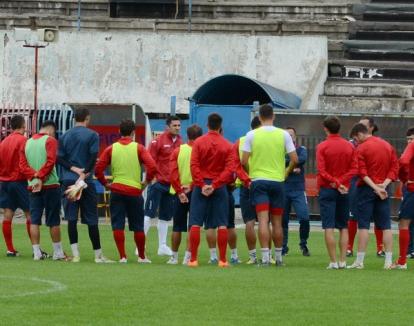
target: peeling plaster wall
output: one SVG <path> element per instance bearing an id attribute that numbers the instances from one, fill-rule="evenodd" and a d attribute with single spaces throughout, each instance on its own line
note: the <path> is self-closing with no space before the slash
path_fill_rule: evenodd
<path id="1" fill-rule="evenodd" d="M 146 32 L 122 32 L 118 31 L 98 32 L 70 32 L 60 31 L 58 43 L 50 43 L 48 47 L 39 50 L 39 103 L 87 102 L 92 103 L 138 103 L 148 112 L 168 112 L 170 105 L 170 95 L 177 95 L 177 112 L 188 113 L 188 102 L 184 99 L 189 97 L 205 82 L 214 77 L 228 73 L 244 75 L 294 93 L 301 97 L 305 94 L 320 59 L 327 59 L 327 37 L 291 36 L 253 36 L 222 34 L 190 34 L 174 33 L 162 34 Z M 15 42 L 13 31 L 0 31 L 1 42 L 0 49 L 0 94 L 2 103 L 33 103 L 34 63 L 34 50 L 22 46 L 22 42 Z M 310 106 L 311 110 L 317 108 L 317 95 L 315 101 Z M 326 79 L 326 73 L 321 78 Z"/>

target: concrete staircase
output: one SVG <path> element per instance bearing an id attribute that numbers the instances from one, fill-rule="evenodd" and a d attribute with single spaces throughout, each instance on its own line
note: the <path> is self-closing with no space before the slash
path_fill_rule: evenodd
<path id="1" fill-rule="evenodd" d="M 320 110 L 330 110 L 335 109 L 347 111 L 374 112 L 403 112 L 407 113 L 414 112 L 414 100 L 413 96 L 414 82 L 414 0 L 408 1 L 399 0 L 399 2 L 382 0 L 383 1 L 372 1 L 368 4 L 358 4 L 353 6 L 353 14 L 357 21 L 350 23 L 350 29 L 349 40 L 343 41 L 344 58 L 340 59 L 330 58 L 329 67 L 329 78 L 325 88 L 325 95 L 320 97 Z"/>

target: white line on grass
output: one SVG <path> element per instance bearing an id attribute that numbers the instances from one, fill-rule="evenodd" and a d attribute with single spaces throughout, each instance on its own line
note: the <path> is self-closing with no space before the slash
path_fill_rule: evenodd
<path id="1" fill-rule="evenodd" d="M 64 291 L 67 289 L 67 286 L 62 283 L 56 281 L 44 279 L 36 278 L 37 277 L 27 278 L 11 276 L 1 276 L 0 274 L 0 279 L 5 279 L 16 280 L 36 282 L 45 284 L 50 286 L 48 288 L 36 291 L 29 291 L 23 292 L 16 294 L 9 294 L 11 295 L 4 294 L 0 294 L 0 299 L 20 297 L 24 297 L 28 296 L 48 294 L 50 293 Z"/>

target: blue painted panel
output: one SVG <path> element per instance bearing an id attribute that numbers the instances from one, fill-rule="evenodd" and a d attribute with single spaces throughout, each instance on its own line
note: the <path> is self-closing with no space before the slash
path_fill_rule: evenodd
<path id="1" fill-rule="evenodd" d="M 247 133 L 250 129 L 251 114 L 252 106 L 228 105 L 220 106 L 222 105 L 195 105 L 191 110 L 191 122 L 199 124 L 205 133 L 207 130 L 207 121 L 208 115 L 215 112 L 221 115 L 223 119 L 223 125 L 224 137 L 233 143 L 239 138 Z"/>

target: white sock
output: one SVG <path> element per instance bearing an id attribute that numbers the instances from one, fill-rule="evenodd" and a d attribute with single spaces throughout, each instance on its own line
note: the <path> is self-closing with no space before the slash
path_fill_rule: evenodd
<path id="1" fill-rule="evenodd" d="M 385 252 L 385 263 L 388 264 L 392 264 L 392 252 Z"/>
<path id="2" fill-rule="evenodd" d="M 366 252 L 359 252 L 358 251 L 357 256 L 356 262 L 360 264 L 363 264 L 364 263 L 365 253 Z"/>
<path id="3" fill-rule="evenodd" d="M 158 231 L 159 247 L 163 246 L 167 244 L 168 223 L 167 221 L 159 220 L 158 223 Z"/>
<path id="4" fill-rule="evenodd" d="M 264 263 L 268 263 L 270 260 L 270 252 L 269 248 L 263 248 L 261 249 L 262 255 L 262 262 Z"/>
<path id="5" fill-rule="evenodd" d="M 191 252 L 186 250 L 185 253 L 185 257 L 184 255 L 185 258 L 183 259 L 189 259 L 191 256 Z"/>
<path id="6" fill-rule="evenodd" d="M 233 248 L 235 249 L 231 249 L 231 258 L 236 259 L 238 259 L 238 255 L 237 248 Z"/>
<path id="7" fill-rule="evenodd" d="M 210 260 L 216 260 L 218 259 L 217 254 L 217 249 L 215 248 L 211 248 L 209 249 L 210 251 Z"/>
<path id="8" fill-rule="evenodd" d="M 100 248 L 101 249 L 94 250 L 95 256 L 95 258 L 100 258 L 102 255 L 102 249 Z"/>
<path id="9" fill-rule="evenodd" d="M 172 254 L 174 255 L 172 255 L 175 260 L 178 260 L 178 252 L 174 252 L 173 250 Z"/>
<path id="10" fill-rule="evenodd" d="M 80 255 L 78 247 L 78 243 L 75 243 L 71 244 L 72 255 L 75 257 L 79 257 Z"/>
<path id="11" fill-rule="evenodd" d="M 276 261 L 282 261 L 282 248 L 275 248 L 275 257 Z"/>
<path id="12" fill-rule="evenodd" d="M 32 245 L 33 249 L 34 256 L 39 257 L 42 255 L 40 248 L 40 245 L 38 244 L 34 245 Z"/>
<path id="13" fill-rule="evenodd" d="M 150 218 L 149 216 L 145 216 L 144 219 L 144 232 L 146 236 L 148 232 L 150 227 Z"/>
<path id="14" fill-rule="evenodd" d="M 249 257 L 253 260 L 255 260 L 257 256 L 256 249 L 253 249 L 248 251 Z"/>
<path id="15" fill-rule="evenodd" d="M 61 242 L 53 242 L 52 245 L 53 243 L 53 247 L 54 253 L 56 253 L 58 255 L 63 255 L 63 251 L 62 249 Z"/>

